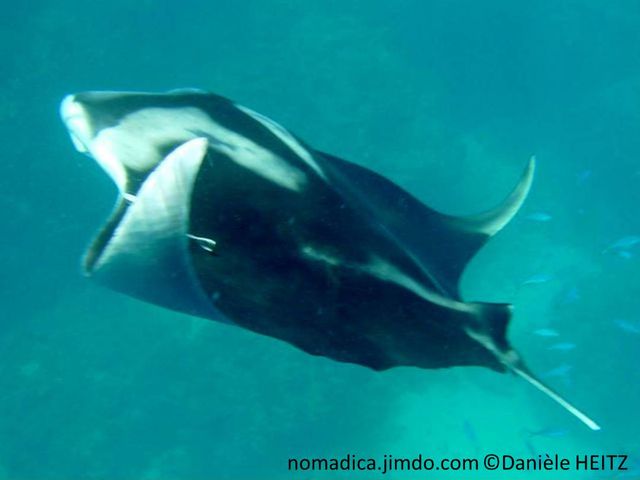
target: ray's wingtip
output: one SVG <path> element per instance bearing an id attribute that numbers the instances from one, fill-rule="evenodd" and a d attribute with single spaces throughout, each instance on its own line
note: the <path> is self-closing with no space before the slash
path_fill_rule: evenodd
<path id="1" fill-rule="evenodd" d="M 481 232 L 488 236 L 492 236 L 506 226 L 517 213 L 527 197 L 532 186 L 535 171 L 536 159 L 535 155 L 532 155 L 529 160 L 515 187 L 504 201 L 499 205 L 493 209 L 478 215 L 473 215 L 466 218 L 466 224 L 469 229 Z"/>
<path id="2" fill-rule="evenodd" d="M 536 156 L 532 155 L 529 159 L 523 172 L 520 180 L 513 193 L 514 201 L 517 205 L 516 212 L 524 202 L 530 191 L 533 183 L 536 167 Z"/>
<path id="3" fill-rule="evenodd" d="M 536 154 L 530 156 L 524 171 L 521 182 L 521 186 L 523 187 L 524 193 L 524 198 L 528 193 L 532 183 L 536 168 L 537 161 L 536 158 Z"/>
<path id="4" fill-rule="evenodd" d="M 535 154 L 529 158 L 525 171 L 525 176 L 530 178 L 531 179 L 532 179 L 535 173 L 537 163 L 537 159 Z"/>
<path id="5" fill-rule="evenodd" d="M 531 172 L 532 176 L 535 171 L 537 161 L 536 156 L 534 153 L 529 159 L 528 163 L 527 164 L 527 171 L 530 172 Z"/>

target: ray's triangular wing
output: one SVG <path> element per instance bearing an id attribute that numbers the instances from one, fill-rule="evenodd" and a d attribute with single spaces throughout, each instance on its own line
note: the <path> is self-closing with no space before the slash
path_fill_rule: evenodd
<path id="1" fill-rule="evenodd" d="M 376 221 L 392 235 L 415 259 L 444 294 L 456 299 L 460 298 L 458 287 L 460 278 L 467 264 L 488 239 L 504 227 L 516 214 L 526 197 L 531 185 L 535 168 L 535 158 L 531 158 L 518 183 L 509 196 L 495 208 L 477 215 L 462 217 L 445 215 L 426 206 L 410 194 L 390 181 L 374 172 L 358 165 L 321 152 L 316 152 L 326 163 L 335 184 L 348 196 L 355 199 L 373 214 Z"/>

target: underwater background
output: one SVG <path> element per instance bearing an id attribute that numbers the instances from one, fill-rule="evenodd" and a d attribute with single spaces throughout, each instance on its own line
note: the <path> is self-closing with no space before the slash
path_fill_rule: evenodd
<path id="1" fill-rule="evenodd" d="M 2 157 L 0 175 L 2 283 L 0 293 L 0 479 L 81 479 L 496 478 L 640 478 L 640 116 L 640 4 L 636 1 L 381 0 L 109 1 L 5 2 L 0 20 Z M 166 311 L 101 288 L 82 276 L 79 259 L 113 206 L 117 191 L 98 165 L 75 151 L 57 112 L 63 95 L 84 90 L 163 90 L 195 86 L 229 97 L 278 121 L 315 147 L 372 168 L 403 186 L 430 206 L 451 214 L 475 213 L 498 203 L 511 189 L 531 154 L 539 165 L 531 194 L 515 220 L 478 254 L 463 277 L 464 299 L 514 303 L 516 311 L 508 334 L 533 371 L 600 423 L 603 431 L 593 433 L 543 395 L 515 377 L 479 368 L 432 370 L 397 368 L 382 373 L 305 354 L 284 343 L 239 329 Z M 389 473 L 289 472 L 286 461 L 292 457 L 396 456 L 477 457 L 487 452 L 516 455 L 628 454 L 628 472 L 395 472 Z"/>

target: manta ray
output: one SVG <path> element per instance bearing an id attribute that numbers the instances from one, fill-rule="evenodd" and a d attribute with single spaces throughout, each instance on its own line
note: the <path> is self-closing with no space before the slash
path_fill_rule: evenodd
<path id="1" fill-rule="evenodd" d="M 512 312 L 511 305 L 464 301 L 459 290 L 460 276 L 475 253 L 516 215 L 531 186 L 535 165 L 532 157 L 516 187 L 499 206 L 480 214 L 463 217 L 446 215 L 428 207 L 388 179 L 360 165 L 314 149 L 275 121 L 221 96 L 198 90 L 179 90 L 165 93 L 89 92 L 66 96 L 61 105 L 61 116 L 77 150 L 95 159 L 113 180 L 119 192 L 114 211 L 84 256 L 84 272 L 105 286 L 150 303 L 188 314 L 234 325 L 287 342 L 308 353 L 381 371 L 402 365 L 429 369 L 476 365 L 516 374 L 550 397 L 595 431 L 601 427 L 534 376 L 506 338 Z"/>

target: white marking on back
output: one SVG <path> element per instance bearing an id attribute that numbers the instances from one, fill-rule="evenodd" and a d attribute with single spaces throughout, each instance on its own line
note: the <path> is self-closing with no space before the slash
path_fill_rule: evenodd
<path id="1" fill-rule="evenodd" d="M 296 140 L 294 136 L 283 127 L 274 121 L 267 117 L 246 107 L 240 105 L 236 105 L 237 108 L 253 118 L 264 126 L 294 152 L 299 157 L 306 163 L 319 175 L 326 180 L 324 173 L 311 154 Z"/>
<path id="2" fill-rule="evenodd" d="M 337 266 L 343 263 L 339 258 L 332 256 L 324 252 L 322 252 L 309 245 L 307 245 L 302 248 L 302 252 L 305 256 L 314 260 L 320 261 L 332 266 Z"/>
<path id="3" fill-rule="evenodd" d="M 341 266 L 344 268 L 352 269 L 367 273 L 383 281 L 390 282 L 400 286 L 412 292 L 418 296 L 431 303 L 462 312 L 473 313 L 476 308 L 471 304 L 457 301 L 426 288 L 417 281 L 407 275 L 396 267 L 385 260 L 375 255 L 371 255 L 369 263 L 365 264 L 361 264 L 349 262 L 319 250 L 309 245 L 301 247 L 301 252 L 304 256 L 313 260 L 319 261 L 331 266 Z"/>
<path id="4" fill-rule="evenodd" d="M 143 172 L 151 169 L 162 161 L 158 147 L 172 142 L 181 143 L 205 135 L 210 137 L 210 146 L 228 155 L 233 161 L 284 188 L 296 191 L 300 191 L 306 182 L 305 174 L 268 150 L 236 132 L 228 129 L 213 121 L 206 113 L 195 107 L 178 109 L 150 108 L 137 111 L 124 117 L 117 125 L 101 130 L 90 145 L 91 152 L 100 163 L 109 163 L 118 161 L 130 169 Z"/>
<path id="5" fill-rule="evenodd" d="M 394 283 L 411 291 L 420 297 L 431 303 L 462 312 L 466 312 L 470 313 L 474 311 L 473 305 L 457 301 L 426 288 L 414 279 L 410 277 L 393 265 L 381 258 L 376 256 L 372 256 L 370 263 L 361 267 L 361 269 L 382 280 Z"/>

